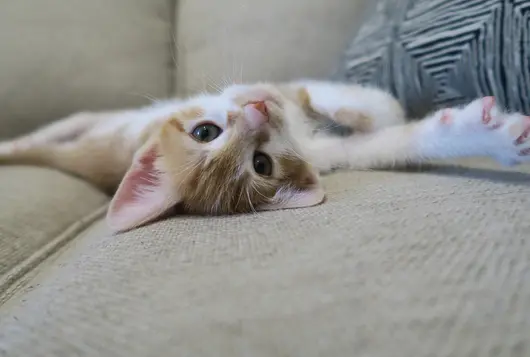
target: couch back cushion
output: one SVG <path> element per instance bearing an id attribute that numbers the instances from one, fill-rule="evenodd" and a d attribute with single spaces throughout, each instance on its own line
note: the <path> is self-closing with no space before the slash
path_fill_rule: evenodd
<path id="1" fill-rule="evenodd" d="M 170 1 L 164 0 L 19 0 L 0 2 L 0 102 L 2 126 L 0 130 L 0 139 L 27 131 L 43 123 L 79 110 L 111 108 L 142 104 L 149 101 L 143 96 L 166 96 L 171 88 L 170 76 L 173 69 L 170 52 L 172 11 Z"/>
<path id="2" fill-rule="evenodd" d="M 250 82 L 262 80 L 270 80 L 281 81 L 306 77 L 316 78 L 327 77 L 332 74 L 351 35 L 361 21 L 361 10 L 371 1 L 365 0 L 271 0 L 265 2 L 257 0 L 225 0 L 221 1 L 201 0 L 181 0 L 178 8 L 176 34 L 178 46 L 178 88 L 180 93 L 185 94 L 205 89 L 212 90 L 226 82 L 239 81 Z"/>

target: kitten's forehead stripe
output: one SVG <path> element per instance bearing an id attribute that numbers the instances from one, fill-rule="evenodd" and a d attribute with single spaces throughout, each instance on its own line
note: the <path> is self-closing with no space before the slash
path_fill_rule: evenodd
<path id="1" fill-rule="evenodd" d="M 303 109 L 306 109 L 311 107 L 311 99 L 307 90 L 308 89 L 302 88 L 298 90 L 297 94 L 299 102 Z"/>
<path id="2" fill-rule="evenodd" d="M 261 146 L 269 142 L 270 140 L 270 133 L 265 131 L 258 133 L 258 134 L 256 138 L 256 143 L 259 145 L 257 146 Z"/>
<path id="3" fill-rule="evenodd" d="M 204 116 L 205 112 L 203 108 L 197 106 L 195 107 L 187 108 L 182 111 L 179 113 L 185 121 L 186 120 L 192 120 L 197 119 Z"/>
<path id="4" fill-rule="evenodd" d="M 178 119 L 174 118 L 172 118 L 168 123 L 176 128 L 181 132 L 185 132 L 185 130 L 182 124 Z"/>

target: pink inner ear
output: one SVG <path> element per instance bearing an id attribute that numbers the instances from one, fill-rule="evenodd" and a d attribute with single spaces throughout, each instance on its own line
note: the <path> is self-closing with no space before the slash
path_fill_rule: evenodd
<path id="1" fill-rule="evenodd" d="M 170 208 L 177 203 L 179 200 L 164 172 L 159 169 L 156 164 L 159 158 L 157 147 L 153 146 L 142 152 L 140 157 L 137 157 L 129 170 L 125 175 L 118 189 L 111 202 L 107 215 L 107 221 L 110 227 L 117 231 L 121 231 L 130 229 L 148 222 L 162 215 Z"/>
<path id="2" fill-rule="evenodd" d="M 158 156 L 155 146 L 146 151 L 142 156 L 130 169 L 122 183 L 119 194 L 116 195 L 113 207 L 114 210 L 120 210 L 123 205 L 132 203 L 138 200 L 138 188 L 154 188 L 160 186 L 160 177 L 156 173 L 156 169 L 154 165 Z"/>

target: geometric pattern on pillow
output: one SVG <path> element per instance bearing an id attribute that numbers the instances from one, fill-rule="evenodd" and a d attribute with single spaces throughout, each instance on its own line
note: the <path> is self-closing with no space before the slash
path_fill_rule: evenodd
<path id="1" fill-rule="evenodd" d="M 479 96 L 492 95 L 496 96 L 500 104 L 509 110 L 520 111 L 530 115 L 530 0 L 379 0 L 376 10 L 366 19 L 346 52 L 338 80 L 378 86 L 389 91 L 399 99 L 411 117 L 420 117 L 440 107 L 463 104 Z"/>

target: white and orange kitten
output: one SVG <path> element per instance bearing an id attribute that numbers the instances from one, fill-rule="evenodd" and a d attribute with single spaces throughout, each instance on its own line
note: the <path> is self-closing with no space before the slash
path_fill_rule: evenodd
<path id="1" fill-rule="evenodd" d="M 184 100 L 169 100 L 138 109 L 98 112 L 79 113 L 53 123 L 25 136 L 0 144 L 0 162 L 4 164 L 29 164 L 53 167 L 85 179 L 114 195 L 107 216 L 108 224 L 116 231 L 128 230 L 156 219 L 178 203 L 191 213 L 224 214 L 311 206 L 323 202 L 324 192 L 319 182 L 319 174 L 337 168 L 361 169 L 388 168 L 403 164 L 423 162 L 427 160 L 474 156 L 487 156 L 509 165 L 530 161 L 530 118 L 517 113 L 506 113 L 496 106 L 493 97 L 478 99 L 463 107 L 440 110 L 419 121 L 406 122 L 402 108 L 392 96 L 378 89 L 320 81 L 300 81 L 281 84 L 264 83 L 228 86 L 222 93 L 201 95 Z"/>

